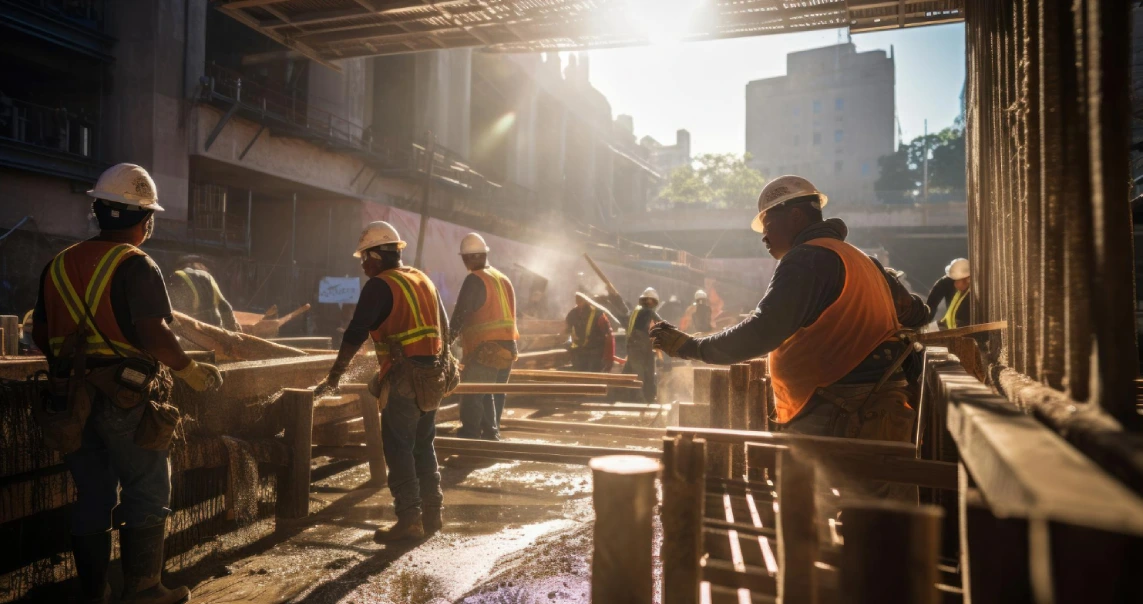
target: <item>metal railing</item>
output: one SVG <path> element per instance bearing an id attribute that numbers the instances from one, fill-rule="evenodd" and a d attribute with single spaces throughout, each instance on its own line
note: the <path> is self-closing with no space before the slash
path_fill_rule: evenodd
<path id="1" fill-rule="evenodd" d="M 81 112 L 77 113 L 64 107 L 49 107 L 15 99 L 0 95 L 0 139 L 12 140 L 51 150 L 90 158 L 93 154 L 95 122 L 91 116 Z"/>

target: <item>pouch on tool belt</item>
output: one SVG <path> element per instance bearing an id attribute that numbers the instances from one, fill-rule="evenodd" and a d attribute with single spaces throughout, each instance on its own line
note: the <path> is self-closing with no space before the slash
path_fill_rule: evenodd
<path id="1" fill-rule="evenodd" d="M 152 398 L 159 374 L 159 366 L 144 359 L 131 357 L 113 366 L 91 370 L 88 374 L 87 380 L 119 408 L 129 410 Z"/>
<path id="2" fill-rule="evenodd" d="M 494 342 L 484 342 L 477 347 L 473 354 L 474 360 L 477 364 L 499 370 L 510 369 L 519 356 L 516 353 Z"/>
<path id="3" fill-rule="evenodd" d="M 457 360 L 451 353 L 448 337 L 442 338 L 442 349 L 431 365 L 404 358 L 401 344 L 396 339 L 390 339 L 389 348 L 393 364 L 393 369 L 389 378 L 391 387 L 397 389 L 398 395 L 405 398 L 414 397 L 420 410 L 425 413 L 437 410 L 440 406 L 443 399 L 455 389 L 460 381 L 460 372 Z M 439 324 L 443 326 L 444 322 L 438 305 Z"/>
<path id="4" fill-rule="evenodd" d="M 47 447 L 65 454 L 78 450 L 82 443 L 82 435 L 92 407 L 92 400 L 84 375 L 86 371 L 86 330 L 81 327 L 78 332 L 67 337 L 61 347 L 60 355 L 52 360 L 48 371 L 38 371 L 34 378 L 39 383 L 43 375 L 46 386 L 40 392 L 40 400 L 33 406 L 32 415 L 41 429 L 43 440 Z"/>
<path id="5" fill-rule="evenodd" d="M 165 451 L 169 448 L 180 422 L 180 413 L 174 405 L 164 402 L 148 400 L 141 419 L 134 434 L 134 443 L 141 448 L 150 450 Z"/>

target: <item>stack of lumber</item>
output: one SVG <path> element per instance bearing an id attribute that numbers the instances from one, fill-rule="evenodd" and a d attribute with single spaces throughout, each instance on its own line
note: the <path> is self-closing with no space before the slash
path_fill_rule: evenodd
<path id="1" fill-rule="evenodd" d="M 214 351 L 219 361 L 251 361 L 303 356 L 308 355 L 305 351 L 295 348 L 274 343 L 250 334 L 229 331 L 194 319 L 182 313 L 174 311 L 175 323 L 171 326 L 176 335 L 203 349 Z"/>

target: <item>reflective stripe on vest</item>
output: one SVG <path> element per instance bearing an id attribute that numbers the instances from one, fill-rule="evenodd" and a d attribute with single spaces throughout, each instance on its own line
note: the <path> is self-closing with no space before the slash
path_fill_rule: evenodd
<path id="1" fill-rule="evenodd" d="M 956 314 L 967 295 L 967 291 L 962 292 L 958 290 L 948 305 L 943 321 L 948 329 L 957 329 Z"/>
<path id="2" fill-rule="evenodd" d="M 192 307 L 192 314 L 197 313 L 200 308 L 200 297 L 196 287 L 189 275 L 184 270 L 177 270 L 174 274 L 182 279 L 190 290 L 193 298 Z"/>
<path id="3" fill-rule="evenodd" d="M 575 329 L 572 330 L 573 348 L 585 346 L 590 340 L 590 336 L 598 315 L 598 309 L 591 305 L 591 308 L 587 322 L 584 328 L 584 333 L 582 339 L 577 339 Z"/>
<path id="4" fill-rule="evenodd" d="M 71 326 L 49 325 L 49 340 L 53 353 L 58 355 L 65 339 L 83 324 L 87 327 L 87 354 L 97 356 L 120 356 L 116 351 L 138 353 L 139 351 L 122 337 L 114 316 L 106 317 L 106 312 L 111 312 L 109 300 L 104 300 L 110 296 L 109 286 L 118 267 L 127 257 L 141 253 L 132 246 L 124 244 L 114 246 L 101 255 L 90 278 L 87 282 L 82 299 L 67 272 L 66 261 L 68 253 L 79 253 L 78 247 L 90 243 L 84 242 L 59 253 L 50 265 L 50 275 L 55 290 L 72 321 Z M 100 314 L 100 308 L 105 308 L 104 314 Z"/>
<path id="5" fill-rule="evenodd" d="M 401 268 L 389 270 L 377 276 L 389 286 L 393 296 L 393 306 L 389 316 L 377 329 L 370 332 L 378 356 L 382 377 L 388 372 L 392 363 L 390 356 L 390 340 L 395 340 L 401 345 L 404 357 L 437 355 L 442 344 L 438 312 L 439 303 L 437 291 L 427 276 L 415 269 Z"/>
<path id="6" fill-rule="evenodd" d="M 829 386 L 847 375 L 882 344 L 900 330 L 892 295 L 883 273 L 869 257 L 856 247 L 839 240 L 820 238 L 802 244 L 826 248 L 837 254 L 844 265 L 845 280 L 838 298 L 826 308 L 812 324 L 800 328 L 769 355 L 769 359 L 777 419 L 781 424 L 792 420 L 806 404 L 818 388 Z"/>
<path id="7" fill-rule="evenodd" d="M 470 323 L 463 327 L 463 343 L 466 351 L 474 351 L 480 344 L 490 341 L 515 341 L 519 339 L 515 316 L 515 299 L 511 284 L 507 277 L 491 266 L 472 272 L 485 285 L 485 299 L 482 305 L 472 313 L 469 319 Z"/>

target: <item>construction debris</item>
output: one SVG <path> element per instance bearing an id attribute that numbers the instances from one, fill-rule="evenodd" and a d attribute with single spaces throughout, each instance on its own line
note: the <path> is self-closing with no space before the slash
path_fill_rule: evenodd
<path id="1" fill-rule="evenodd" d="M 175 321 L 172 325 L 172 329 L 177 335 L 201 348 L 214 351 L 219 361 L 248 361 L 307 356 L 306 352 L 299 349 L 274 343 L 251 334 L 234 332 L 199 321 L 183 313 L 174 310 Z"/>

